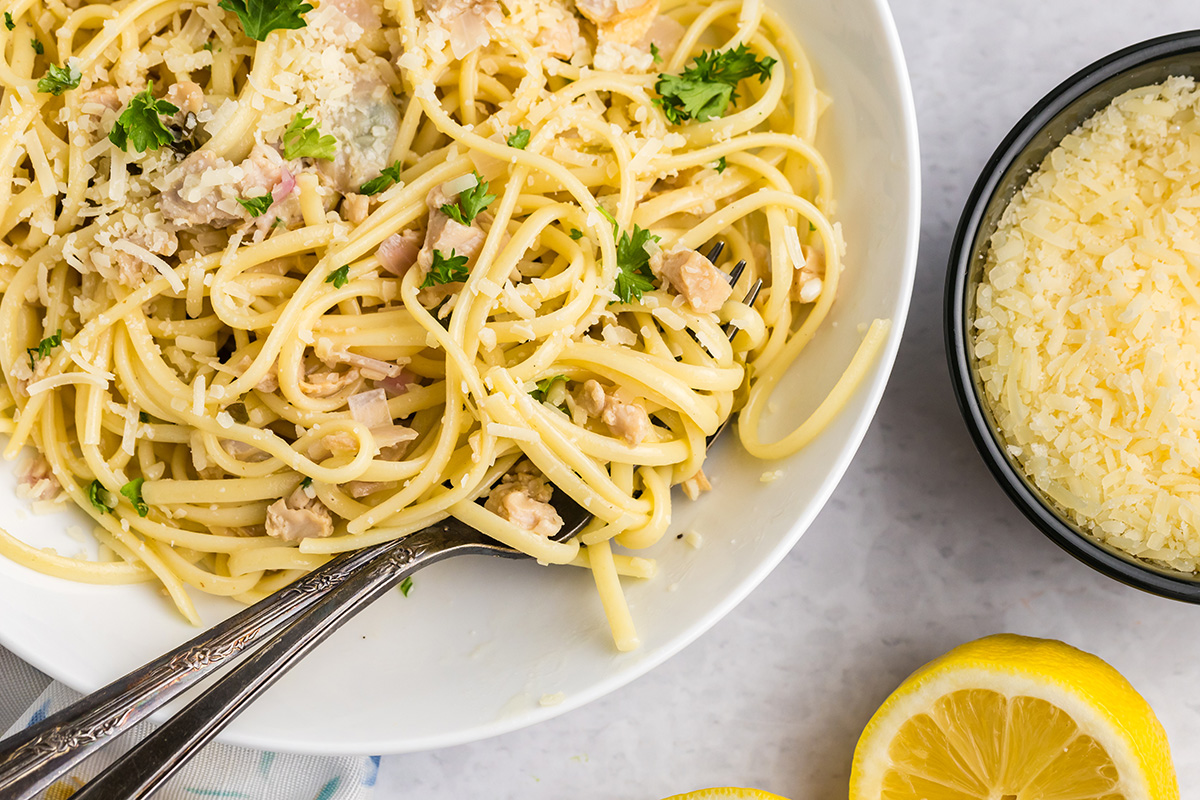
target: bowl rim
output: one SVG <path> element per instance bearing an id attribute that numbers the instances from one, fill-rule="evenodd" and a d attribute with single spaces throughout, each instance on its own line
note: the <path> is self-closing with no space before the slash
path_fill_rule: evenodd
<path id="1" fill-rule="evenodd" d="M 1067 553 L 1096 570 L 1127 585 L 1167 598 L 1200 604 L 1200 580 L 1141 561 L 1087 535 L 1053 509 L 1005 455 L 998 435 L 987 417 L 973 377 L 972 358 L 968 352 L 967 285 L 971 264 L 978 254 L 975 246 L 987 208 L 1016 159 L 1070 106 L 1105 83 L 1139 67 L 1177 55 L 1200 52 L 1200 29 L 1153 38 L 1116 51 L 1079 70 L 1042 97 L 1011 129 L 985 165 L 965 205 L 951 245 L 944 299 L 944 328 L 947 360 L 958 406 L 980 455 L 1009 498 L 1038 529 Z"/>

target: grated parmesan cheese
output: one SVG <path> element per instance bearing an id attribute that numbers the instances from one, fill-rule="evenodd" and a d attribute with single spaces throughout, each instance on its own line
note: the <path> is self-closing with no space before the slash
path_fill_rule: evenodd
<path id="1" fill-rule="evenodd" d="M 1200 563 L 1200 387 L 1200 290 L 1193 280 L 1196 216 L 1200 193 L 1194 177 L 1200 169 L 1200 90 L 1191 78 L 1171 78 L 1162 84 L 1128 91 L 1062 141 L 1007 208 L 990 243 L 984 276 L 975 292 L 974 353 L 985 396 L 1009 453 L 1046 497 L 1083 530 L 1134 555 L 1193 573 Z"/>

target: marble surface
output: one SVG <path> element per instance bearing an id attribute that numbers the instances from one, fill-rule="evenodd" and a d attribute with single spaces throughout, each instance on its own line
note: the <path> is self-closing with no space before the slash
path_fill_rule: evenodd
<path id="1" fill-rule="evenodd" d="M 1059 638 L 1100 655 L 1122 671 L 1155 707 L 1170 736 L 1184 798 L 1200 787 L 1200 697 L 1195 684 L 1200 610 L 1124 587 L 1071 560 L 1026 522 L 992 481 L 970 441 L 953 401 L 942 345 L 941 294 L 948 248 L 961 206 L 989 153 L 1027 108 L 1061 80 L 1100 56 L 1142 39 L 1195 27 L 1200 18 L 1189 0 L 1098 4 L 1091 0 L 893 0 L 892 5 L 911 70 L 921 130 L 924 194 L 921 254 L 913 308 L 895 372 L 872 429 L 832 500 L 790 556 L 744 603 L 697 642 L 643 678 L 593 704 L 531 729 L 442 751 L 384 758 L 377 791 L 380 799 L 480 798 L 650 800 L 705 786 L 738 785 L 759 787 L 795 799 L 845 796 L 854 743 L 873 711 L 910 671 L 961 642 L 1000 631 Z"/>

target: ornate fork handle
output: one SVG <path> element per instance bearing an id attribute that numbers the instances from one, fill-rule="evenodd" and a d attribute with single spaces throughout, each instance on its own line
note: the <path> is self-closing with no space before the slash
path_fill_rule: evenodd
<path id="1" fill-rule="evenodd" d="M 249 646 L 261 640 L 282 621 L 300 614 L 372 561 L 391 559 L 401 550 L 412 548 L 416 534 L 403 540 L 389 542 L 340 555 L 288 587 L 243 610 L 196 637 L 46 719 L 0 742 L 0 795 L 9 800 L 29 798 L 108 742 L 146 717 Z M 479 541 L 479 534 L 451 517 L 425 531 L 458 543 Z"/>
<path id="2" fill-rule="evenodd" d="M 290 623 L 257 650 L 77 792 L 73 800 L 135 800 L 148 797 L 168 780 L 194 752 L 216 736 L 242 709 L 273 684 L 298 661 L 353 616 L 420 568 L 455 555 L 488 554 L 521 559 L 525 555 L 498 543 L 452 519 L 447 524 L 430 527 L 391 544 L 390 548 L 378 554 L 347 580 L 327 593 L 306 615 Z"/>

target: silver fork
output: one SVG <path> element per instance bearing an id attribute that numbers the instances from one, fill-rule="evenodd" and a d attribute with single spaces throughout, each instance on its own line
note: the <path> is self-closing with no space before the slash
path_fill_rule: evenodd
<path id="1" fill-rule="evenodd" d="M 283 629 L 206 691 L 116 761 L 73 796 L 73 800 L 107 800 L 143 798 L 155 791 L 248 705 L 313 648 L 369 604 L 425 566 L 458 555 L 492 555 L 505 558 L 525 558 L 525 554 L 497 542 L 456 519 L 451 517 L 406 537 L 337 556 L 307 576 L 26 730 L 0 741 L 0 795 L 8 800 L 25 800 L 241 652 L 259 643 L 275 628 Z M 560 491 L 553 498 L 565 525 L 555 538 L 561 541 L 573 537 L 589 523 L 593 516 Z M 763 283 L 757 279 L 744 298 L 747 305 L 754 303 Z M 727 276 L 734 287 L 747 264 L 741 260 Z M 707 255 L 714 264 L 724 246 L 719 241 Z M 707 439 L 714 441 L 724 424 Z M 737 329 L 725 326 L 731 339 Z"/>

